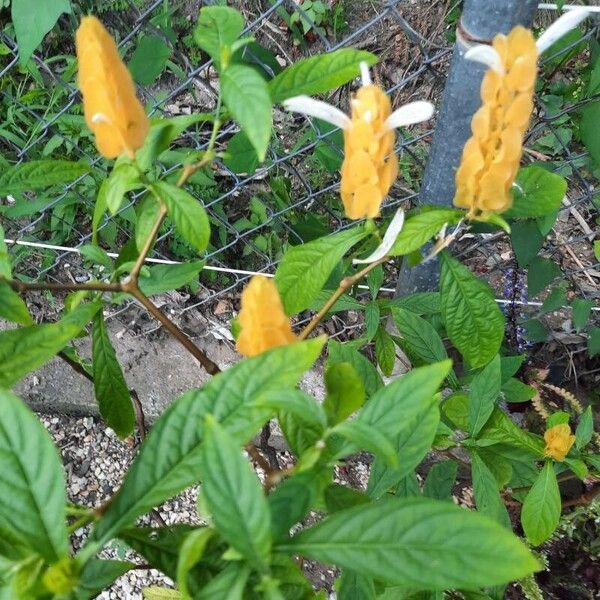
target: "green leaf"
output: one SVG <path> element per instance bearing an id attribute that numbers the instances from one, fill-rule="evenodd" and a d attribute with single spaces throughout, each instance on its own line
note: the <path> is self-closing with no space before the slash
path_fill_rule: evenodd
<path id="1" fill-rule="evenodd" d="M 327 512 L 331 514 L 335 512 L 356 506 L 370 503 L 370 499 L 367 495 L 352 488 L 340 484 L 332 483 L 325 488 L 324 496 Z"/>
<path id="2" fill-rule="evenodd" d="M 378 303 L 375 301 L 370 301 L 365 306 L 365 321 L 366 331 L 365 335 L 368 341 L 372 340 L 375 335 L 380 324 L 380 311 Z"/>
<path id="3" fill-rule="evenodd" d="M 413 471 L 401 480 L 398 484 L 395 491 L 395 496 L 404 498 L 415 497 L 420 497 L 422 494 L 421 488 L 415 472 Z"/>
<path id="4" fill-rule="evenodd" d="M 320 55 L 302 59 L 286 68 L 269 82 L 269 89 L 271 97 L 273 103 L 279 103 L 288 98 L 300 95 L 313 95 L 329 91 L 347 83 L 357 77 L 360 73 L 360 63 L 365 62 L 370 66 L 378 61 L 377 57 L 370 52 L 347 48 Z"/>
<path id="5" fill-rule="evenodd" d="M 402 338 L 409 348 L 410 352 L 427 363 L 431 363 L 444 360 L 448 357 L 441 338 L 435 329 L 428 321 L 417 315 L 407 310 L 400 308 L 392 307 L 392 316 Z"/>
<path id="6" fill-rule="evenodd" d="M 575 432 L 576 438 L 576 442 L 575 442 L 577 449 L 581 450 L 591 441 L 594 431 L 593 415 L 591 406 L 588 406 L 581 416 Z"/>
<path id="7" fill-rule="evenodd" d="M 250 573 L 249 567 L 242 563 L 233 563 L 227 566 L 208 583 L 196 597 L 199 600 L 243 600 L 244 589 Z"/>
<path id="8" fill-rule="evenodd" d="M 108 177 L 105 197 L 106 207 L 113 216 L 120 208 L 126 193 L 142 185 L 140 181 L 140 174 L 133 164 L 125 162 L 115 166 Z"/>
<path id="9" fill-rule="evenodd" d="M 359 420 L 341 422 L 331 430 L 331 434 L 339 435 L 352 443 L 362 450 L 366 450 L 370 452 L 375 456 L 381 459 L 388 465 L 392 467 L 398 467 L 398 460 L 395 447 L 390 438 L 373 427 Z"/>
<path id="10" fill-rule="evenodd" d="M 20 545 L 25 545 L 34 553 L 41 555 L 47 562 L 52 563 L 68 555 L 68 546 L 65 507 L 66 500 L 64 475 L 60 457 L 48 433 L 39 420 L 18 397 L 6 390 L 0 390 L 0 471 L 2 475 L 2 484 L 0 488 L 0 531 L 5 532 Z"/>
<path id="11" fill-rule="evenodd" d="M 562 282 L 557 287 L 553 288 L 545 299 L 542 306 L 539 311 L 538 315 L 544 315 L 555 311 L 566 306 L 568 304 L 567 295 L 567 282 Z"/>
<path id="12" fill-rule="evenodd" d="M 210 541 L 214 534 L 213 530 L 206 528 L 198 528 L 190 533 L 185 539 L 179 552 L 179 558 L 177 566 L 177 586 L 185 600 L 190 600 L 191 596 L 188 587 L 188 575 L 191 569 L 199 562 L 203 555 L 208 542 Z"/>
<path id="13" fill-rule="evenodd" d="M 159 216 L 160 206 L 156 198 L 151 194 L 146 194 L 136 208 L 136 214 L 135 237 L 136 247 L 139 253 L 143 248 L 146 241 L 149 237 L 154 226 Z"/>
<path id="14" fill-rule="evenodd" d="M 164 42 L 162 38 L 156 35 L 142 35 L 138 40 L 136 47 L 128 64 L 128 67 L 135 82 L 141 85 L 147 86 L 152 84 L 159 77 L 166 65 L 171 53 L 169 46 Z"/>
<path id="15" fill-rule="evenodd" d="M 325 382 L 327 391 L 327 395 L 323 404 L 326 413 L 330 424 L 334 425 L 343 421 L 361 407 L 366 399 L 365 388 L 362 380 L 358 373 L 351 363 L 347 362 L 341 362 L 339 363 L 334 363 L 328 366 L 325 373 Z"/>
<path id="16" fill-rule="evenodd" d="M 510 356 L 500 356 L 501 368 L 501 380 L 502 384 L 506 383 L 509 379 L 517 373 L 523 363 L 525 359 L 525 355 L 514 355 Z"/>
<path id="17" fill-rule="evenodd" d="M 7 246 L 5 242 L 5 236 L 3 227 L 0 222 L 0 277 L 3 277 L 7 279 L 11 279 L 12 275 L 10 256 L 9 257 Z"/>
<path id="18" fill-rule="evenodd" d="M 206 6 L 201 9 L 197 26 L 194 32 L 194 40 L 215 62 L 219 67 L 223 50 L 227 49 L 234 42 L 235 42 L 243 30 L 245 25 L 243 16 L 235 9 L 225 6 Z"/>
<path id="19" fill-rule="evenodd" d="M 227 156 L 224 160 L 225 165 L 232 171 L 237 174 L 241 174 L 252 175 L 255 171 L 259 163 L 259 159 L 251 142 L 243 131 L 239 131 L 230 138 L 227 147 Z"/>
<path id="20" fill-rule="evenodd" d="M 149 275 L 140 277 L 139 282 L 140 288 L 145 295 L 150 296 L 181 288 L 196 280 L 199 273 L 205 265 L 204 261 L 193 261 L 175 265 L 156 265 L 148 268 Z"/>
<path id="21" fill-rule="evenodd" d="M 511 219 L 518 218 L 539 217 L 554 213 L 559 209 L 567 189 L 567 183 L 564 178 L 541 167 L 535 166 L 529 166 L 520 169 L 512 188 L 513 202 L 512 208 L 503 213 L 503 217 Z"/>
<path id="22" fill-rule="evenodd" d="M 0 196 L 29 191 L 45 189 L 54 185 L 65 184 L 89 172 L 89 166 L 82 163 L 63 160 L 33 160 L 7 168 L 0 176 Z"/>
<path id="23" fill-rule="evenodd" d="M 93 558 L 87 562 L 83 568 L 79 578 L 79 582 L 76 589 L 73 593 L 77 600 L 87 600 L 95 597 L 108 587 L 119 577 L 129 571 L 136 568 L 135 564 L 127 561 L 113 560 L 102 560 Z"/>
<path id="24" fill-rule="evenodd" d="M 521 402 L 525 402 L 533 398 L 536 394 L 536 390 L 531 386 L 526 384 L 515 378 L 510 378 L 501 386 L 501 391 L 506 402 L 513 402 L 517 403 Z"/>
<path id="25" fill-rule="evenodd" d="M 177 138 L 188 128 L 200 122 L 213 121 L 215 116 L 211 113 L 204 113 L 201 112 L 190 115 L 182 115 L 165 119 L 153 119 L 151 122 L 151 127 L 142 147 L 136 153 L 136 161 L 142 171 L 147 171 L 154 163 L 157 158 L 170 146 L 171 142 Z"/>
<path id="26" fill-rule="evenodd" d="M 436 235 L 445 224 L 451 225 L 459 222 L 464 212 L 455 209 L 437 208 L 430 210 L 426 210 L 408 218 L 389 253 L 390 256 L 407 255 L 417 250 Z"/>
<path id="27" fill-rule="evenodd" d="M 184 524 L 179 524 L 168 527 L 138 527 L 124 530 L 119 534 L 119 538 L 156 568 L 172 579 L 176 578 L 181 551 L 189 535 L 198 530 L 190 525 Z M 201 583 L 201 578 L 196 579 L 195 584 Z"/>
<path id="28" fill-rule="evenodd" d="M 452 460 L 444 460 L 433 465 L 430 469 L 423 488 L 423 495 L 430 498 L 441 500 L 452 500 L 452 493 L 458 469 L 458 464 Z"/>
<path id="29" fill-rule="evenodd" d="M 367 492 L 373 497 L 380 496 L 411 472 L 420 462 L 431 447 L 439 421 L 439 412 L 436 394 L 450 368 L 450 360 L 432 365 L 416 368 L 379 391 L 366 403 L 355 419 L 375 428 L 394 441 L 400 464 L 399 468 L 391 469 L 376 460 L 373 466 Z"/>
<path id="30" fill-rule="evenodd" d="M 374 393 L 384 385 L 380 375 L 370 361 L 355 348 L 350 345 L 332 340 L 328 344 L 328 359 L 327 363 L 328 367 L 334 364 L 341 363 L 348 363 L 352 365 L 362 381 L 367 397 L 371 397 Z"/>
<path id="31" fill-rule="evenodd" d="M 344 570 L 341 576 L 336 582 L 337 600 L 376 600 L 376 596 L 375 585 L 373 579 L 368 577 L 363 576 L 349 570 Z"/>
<path id="32" fill-rule="evenodd" d="M 530 319 L 522 324 L 524 330 L 524 334 L 526 339 L 531 342 L 537 343 L 545 341 L 547 339 L 548 333 L 547 329 L 541 321 L 537 319 Z"/>
<path id="33" fill-rule="evenodd" d="M 468 431 L 469 427 L 469 399 L 467 395 L 461 392 L 457 392 L 446 399 L 442 406 L 442 410 L 445 416 L 458 428 L 464 431 Z"/>
<path id="34" fill-rule="evenodd" d="M 479 439 L 479 444 L 505 444 L 526 450 L 539 458 L 544 458 L 544 443 L 540 438 L 522 429 L 512 421 L 510 417 L 497 407 L 495 407 L 490 417 L 480 432 Z"/>
<path id="35" fill-rule="evenodd" d="M 335 268 L 347 252 L 368 234 L 364 227 L 355 227 L 345 231 L 290 248 L 284 255 L 276 271 L 275 280 L 287 315 L 292 315 L 308 308 L 324 285 Z"/>
<path id="36" fill-rule="evenodd" d="M 268 393 L 293 388 L 319 355 L 324 342 L 323 337 L 276 348 L 239 363 L 213 378 L 200 389 L 188 392 L 175 401 L 155 423 L 128 472 L 122 486 L 94 531 L 94 539 L 103 543 L 134 521 L 139 516 L 202 478 L 201 461 L 204 416 L 211 413 L 240 444 L 250 439 L 271 415 L 271 410 L 261 410 L 255 403 Z"/>
<path id="37" fill-rule="evenodd" d="M 71 14 L 71 4 L 69 0 L 12 0 L 11 9 L 11 15 L 18 44 L 20 66 L 25 66 L 28 62 L 34 51 L 41 43 L 48 32 L 53 28 L 61 14 L 66 13 Z M 5 195 L 1 191 L 0 195 Z"/>
<path id="38" fill-rule="evenodd" d="M 207 247 L 210 237 L 210 223 L 204 207 L 187 191 L 165 182 L 155 182 L 151 187 L 154 194 L 163 200 L 167 208 L 169 217 L 173 220 L 177 230 L 182 236 L 187 241 L 199 252 L 203 252 Z"/>
<path id="39" fill-rule="evenodd" d="M 263 571 L 269 563 L 271 543 L 270 510 L 256 474 L 236 443 L 216 421 L 212 415 L 206 415 L 204 429 L 205 441 L 203 445 L 202 458 L 203 471 L 202 494 L 215 526 L 222 538 L 242 555 L 247 561 Z"/>
<path id="40" fill-rule="evenodd" d="M 99 406 L 100 413 L 108 425 L 122 438 L 128 437 L 133 431 L 135 423 L 135 415 L 127 384 L 107 331 L 102 311 L 99 311 L 94 318 L 92 330 L 92 356 L 93 374 L 95 395 Z"/>
<path id="41" fill-rule="evenodd" d="M 420 292 L 389 300 L 387 299 L 379 300 L 382 309 L 395 307 L 407 310 L 418 315 L 438 314 L 441 310 L 440 296 L 439 292 Z"/>
<path id="42" fill-rule="evenodd" d="M 396 359 L 395 346 L 392 338 L 383 325 L 380 325 L 375 335 L 375 353 L 379 367 L 384 375 L 389 377 L 392 374 Z"/>
<path id="43" fill-rule="evenodd" d="M 496 400 L 500 394 L 501 380 L 500 358 L 497 354 L 480 372 L 475 375 L 471 384 L 471 388 L 469 396 L 469 414 L 470 432 L 473 437 L 477 436 L 481 429 L 485 424 L 490 416 L 494 408 Z"/>
<path id="44" fill-rule="evenodd" d="M 597 124 L 600 122 L 600 102 L 596 101 L 588 104 L 582 109 L 582 116 L 580 124 L 580 133 L 582 141 L 596 164 L 600 164 L 600 136 L 598 136 Z"/>
<path id="45" fill-rule="evenodd" d="M 242 64 L 232 64 L 222 73 L 220 78 L 223 101 L 232 115 L 252 144 L 260 162 L 264 161 L 271 134 L 272 124 L 272 108 L 269 90 L 265 81 L 252 67 Z"/>
<path id="46" fill-rule="evenodd" d="M 556 262 L 546 258 L 540 257 L 535 257 L 529 264 L 527 279 L 528 292 L 530 296 L 535 296 L 549 285 L 553 280 L 561 275 L 561 271 L 560 267 Z"/>
<path id="47" fill-rule="evenodd" d="M 90 244 L 85 244 L 79 248 L 79 251 L 82 255 L 93 263 L 104 266 L 108 269 L 113 269 L 113 262 L 109 255 L 103 249 L 96 245 Z"/>
<path id="48" fill-rule="evenodd" d="M 540 231 L 536 221 L 529 219 L 514 222 L 511 231 L 511 241 L 515 256 L 520 267 L 525 267 L 536 257 L 544 242 L 544 237 Z"/>
<path id="49" fill-rule="evenodd" d="M 310 470 L 295 474 L 286 479 L 273 491 L 269 494 L 268 499 L 272 529 L 274 539 L 286 539 L 291 528 L 303 519 L 308 512 L 316 497 L 317 490 L 316 483 L 317 477 L 314 471 Z"/>
<path id="50" fill-rule="evenodd" d="M 477 452 L 471 452 L 471 469 L 473 484 L 473 489 L 477 510 L 483 514 L 488 516 L 501 525 L 511 531 L 511 521 L 503 501 L 498 490 L 498 481 L 492 472 Z"/>
<path id="51" fill-rule="evenodd" d="M 19 329 L 0 332 L 0 387 L 11 387 L 25 375 L 41 366 L 53 357 L 72 339 L 78 335 L 85 326 L 94 316 L 101 306 L 100 301 L 81 305 L 56 323 L 40 325 L 34 325 Z"/>
<path id="52" fill-rule="evenodd" d="M 441 269 L 440 287 L 442 315 L 449 338 L 473 368 L 484 366 L 498 353 L 504 334 L 504 318 L 494 299 L 493 293 L 487 284 L 473 276 L 469 269 L 445 252 L 440 255 Z"/>
<path id="53" fill-rule="evenodd" d="M 557 425 L 562 424 L 568 424 L 570 419 L 569 413 L 562 411 L 557 411 L 551 415 L 548 419 L 546 423 L 546 428 L 547 430 Z"/>
<path id="54" fill-rule="evenodd" d="M 391 499 L 338 512 L 312 527 L 303 530 L 288 543 L 280 545 L 277 549 L 339 566 L 380 581 L 424 590 L 435 589 L 488 587 L 519 579 L 539 569 L 539 564 L 516 536 L 487 518 L 444 502 L 422 498 Z"/>
<path id="55" fill-rule="evenodd" d="M 526 497 L 521 512 L 521 523 L 528 540 L 535 546 L 540 545 L 550 537 L 558 525 L 561 511 L 561 502 L 559 488 L 552 461 L 547 461 Z"/>
<path id="56" fill-rule="evenodd" d="M 595 301 L 577 298 L 572 301 L 572 313 L 573 323 L 576 331 L 582 330 L 585 326 L 590 316 L 591 311 L 595 304 L 594 302 Z"/>
<path id="57" fill-rule="evenodd" d="M 26 326 L 33 325 L 34 322 L 25 303 L 21 298 L 7 283 L 0 281 L 0 318 Z"/>

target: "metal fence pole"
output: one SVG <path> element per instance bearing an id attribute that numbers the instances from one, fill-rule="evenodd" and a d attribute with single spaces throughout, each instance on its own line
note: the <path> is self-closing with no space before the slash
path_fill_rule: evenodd
<path id="1" fill-rule="evenodd" d="M 473 43 L 490 43 L 497 33 L 508 33 L 517 23 L 530 27 L 538 4 L 537 0 L 465 0 L 463 12 L 457 28 L 457 39 L 434 136 L 419 196 L 419 203 L 451 206 L 455 189 L 454 176 L 460 160 L 463 147 L 471 133 L 470 126 L 471 118 L 480 105 L 480 85 L 486 68 L 481 64 L 466 60 L 463 55 Z M 436 260 L 410 269 L 404 260 L 397 285 L 397 296 L 435 289 L 439 279 L 439 267 Z"/>

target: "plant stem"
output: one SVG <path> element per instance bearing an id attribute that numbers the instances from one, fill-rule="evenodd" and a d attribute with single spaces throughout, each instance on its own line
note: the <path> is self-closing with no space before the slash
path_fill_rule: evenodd
<path id="1" fill-rule="evenodd" d="M 388 255 L 370 264 L 352 276 L 346 277 L 340 282 L 339 286 L 329 299 L 307 325 L 298 336 L 300 340 L 306 339 L 333 306 L 345 292 L 371 271 L 379 265 L 384 263 L 391 259 Z"/>
<path id="2" fill-rule="evenodd" d="M 156 239 L 159 230 L 167 214 L 167 210 L 163 201 L 159 197 L 159 213 L 155 222 L 152 227 L 150 233 L 144 243 L 144 245 L 128 277 L 137 284 L 139 278 L 139 274 L 150 251 Z"/>
<path id="3" fill-rule="evenodd" d="M 201 364 L 210 375 L 214 375 L 220 372 L 220 368 L 200 350 L 182 330 L 170 319 L 146 296 L 141 291 L 136 284 L 129 283 L 124 285 L 124 290 L 131 295 L 147 309 L 149 313 L 157 319 L 173 337 L 175 337 Z"/>
<path id="4" fill-rule="evenodd" d="M 0 282 L 6 283 L 14 290 L 21 293 L 29 291 L 40 291 L 44 290 L 55 291 L 66 291 L 70 292 L 84 290 L 90 291 L 113 292 L 123 291 L 119 283 L 113 283 L 97 281 L 81 283 L 62 283 L 40 282 L 24 282 L 13 279 L 6 279 L 0 276 Z"/>

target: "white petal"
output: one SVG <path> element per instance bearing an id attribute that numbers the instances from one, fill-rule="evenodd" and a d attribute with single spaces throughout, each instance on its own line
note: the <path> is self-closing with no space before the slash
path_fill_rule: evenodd
<path id="1" fill-rule="evenodd" d="M 359 66 L 360 66 L 361 77 L 362 85 L 363 86 L 371 85 L 372 81 L 370 75 L 368 64 L 366 62 L 362 61 Z"/>
<path id="2" fill-rule="evenodd" d="M 385 126 L 388 129 L 394 129 L 398 127 L 405 126 L 425 121 L 431 118 L 434 112 L 434 107 L 430 102 L 424 101 L 417 101 L 405 105 L 396 110 L 386 119 Z"/>
<path id="3" fill-rule="evenodd" d="M 372 254 L 365 259 L 354 259 L 352 264 L 362 264 L 375 262 L 387 255 L 395 242 L 404 225 L 404 210 L 399 208 L 393 218 L 387 229 L 382 242 Z"/>
<path id="4" fill-rule="evenodd" d="M 551 46 L 568 32 L 573 29 L 581 22 L 588 17 L 591 12 L 585 7 L 578 7 L 567 11 L 547 29 L 538 39 L 536 43 L 538 49 L 541 54 Z"/>
<path id="5" fill-rule="evenodd" d="M 325 102 L 317 100 L 305 95 L 301 95 L 284 100 L 282 104 L 286 110 L 303 114 L 321 119 L 339 128 L 344 129 L 351 125 L 351 120 L 347 115 L 337 108 Z"/>
<path id="6" fill-rule="evenodd" d="M 479 44 L 472 47 L 465 53 L 465 59 L 481 63 L 493 69 L 498 73 L 502 75 L 504 74 L 504 69 L 500 55 L 491 45 Z"/>

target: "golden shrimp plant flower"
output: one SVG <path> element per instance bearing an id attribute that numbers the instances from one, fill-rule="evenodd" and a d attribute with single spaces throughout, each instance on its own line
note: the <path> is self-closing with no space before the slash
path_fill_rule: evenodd
<path id="1" fill-rule="evenodd" d="M 79 70 L 78 84 L 82 94 L 86 124 L 94 132 L 96 145 L 100 154 L 107 158 L 114 158 L 124 153 L 132 159 L 136 151 L 142 146 L 149 130 L 149 121 L 139 100 L 136 96 L 135 88 L 131 75 L 119 55 L 116 43 L 100 21 L 95 16 L 87 16 L 82 19 L 76 34 L 76 49 Z"/>
<path id="2" fill-rule="evenodd" d="M 490 69 L 485 73 L 481 87 L 482 105 L 473 117 L 471 124 L 472 135 L 465 145 L 460 165 L 456 173 L 456 190 L 454 203 L 457 207 L 468 209 L 468 217 L 485 220 L 490 213 L 501 213 L 512 207 L 512 189 L 518 171 L 522 153 L 523 140 L 533 109 L 533 100 L 539 55 L 589 14 L 586 9 L 570 11 L 554 23 L 536 42 L 531 31 L 519 25 L 507 35 L 499 34 L 494 38 L 492 46 L 480 45 L 473 47 L 465 54 L 466 58 L 488 65 Z"/>
<path id="3" fill-rule="evenodd" d="M 285 312 L 275 282 L 271 279 L 261 275 L 253 276 L 241 295 L 241 308 L 238 318 L 240 330 L 236 345 L 238 352 L 246 357 L 254 356 L 272 348 L 288 344 L 296 341 L 297 337 L 292 331 L 290 321 Z"/>
<path id="4" fill-rule="evenodd" d="M 390 99 L 380 87 L 372 83 L 366 63 L 361 63 L 362 85 L 351 100 L 351 116 L 347 115 L 335 107 L 307 96 L 297 96 L 284 101 L 284 107 L 289 110 L 322 119 L 342 129 L 344 134 L 344 158 L 341 170 L 341 196 L 346 215 L 349 219 L 373 218 L 379 215 L 381 205 L 398 175 L 398 160 L 394 148 L 396 136 L 394 129 L 430 119 L 433 113 L 433 107 L 429 102 L 419 101 L 408 104 L 392 112 Z"/>
<path id="5" fill-rule="evenodd" d="M 544 435 L 545 445 L 545 455 L 552 458 L 557 461 L 563 462 L 566 456 L 575 442 L 576 438 L 572 433 L 569 424 L 563 423 L 552 427 L 546 431 Z"/>

